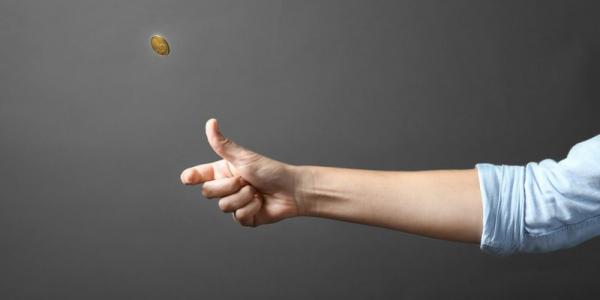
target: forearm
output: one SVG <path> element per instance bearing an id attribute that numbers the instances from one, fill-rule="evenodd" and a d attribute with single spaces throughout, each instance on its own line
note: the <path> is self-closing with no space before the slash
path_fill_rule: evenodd
<path id="1" fill-rule="evenodd" d="M 442 239 L 479 243 L 482 224 L 481 198 L 476 170 L 401 172 L 361 170 L 308 166 L 296 167 L 298 174 L 297 194 L 302 206 L 302 215 L 329 218 L 358 223 L 374 225 Z"/>

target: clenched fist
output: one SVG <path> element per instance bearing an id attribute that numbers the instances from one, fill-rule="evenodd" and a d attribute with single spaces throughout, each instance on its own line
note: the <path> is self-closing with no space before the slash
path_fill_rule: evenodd
<path id="1" fill-rule="evenodd" d="M 187 185 L 203 184 L 202 189 L 202 196 L 211 199 L 218 199 L 219 208 L 224 212 L 233 213 L 234 219 L 244 226 L 256 226 L 276 222 L 286 218 L 297 216 L 301 213 L 301 205 L 296 193 L 297 177 L 295 167 L 263 156 L 240 146 L 222 135 L 218 127 L 216 119 L 209 119 L 206 124 L 206 136 L 211 147 L 222 159 L 214 162 L 203 164 L 184 170 L 181 174 L 181 182 Z"/>

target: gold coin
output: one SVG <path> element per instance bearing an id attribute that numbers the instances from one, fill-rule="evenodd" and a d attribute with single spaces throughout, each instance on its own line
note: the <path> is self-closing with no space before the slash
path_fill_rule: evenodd
<path id="1" fill-rule="evenodd" d="M 169 54 L 170 52 L 170 48 L 168 43 L 166 39 L 163 37 L 159 35 L 153 35 L 150 40 L 150 44 L 152 48 L 158 55 L 165 56 Z"/>

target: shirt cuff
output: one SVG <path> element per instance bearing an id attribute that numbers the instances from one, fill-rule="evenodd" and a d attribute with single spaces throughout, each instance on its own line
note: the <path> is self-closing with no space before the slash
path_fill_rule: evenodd
<path id="1" fill-rule="evenodd" d="M 524 228 L 524 179 L 525 171 L 523 166 L 498 166 L 490 164 L 477 164 L 476 168 L 478 171 L 479 181 L 482 199 L 483 217 L 483 225 L 480 246 L 481 250 L 487 253 L 503 256 L 513 254 L 519 251 L 523 242 Z"/>

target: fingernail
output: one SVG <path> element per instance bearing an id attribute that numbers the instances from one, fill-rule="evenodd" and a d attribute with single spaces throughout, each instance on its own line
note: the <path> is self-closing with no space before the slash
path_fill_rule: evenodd
<path id="1" fill-rule="evenodd" d="M 187 169 L 183 171 L 180 176 L 180 179 L 182 183 L 187 185 L 188 184 L 192 181 L 193 177 L 193 173 L 191 170 Z"/>

